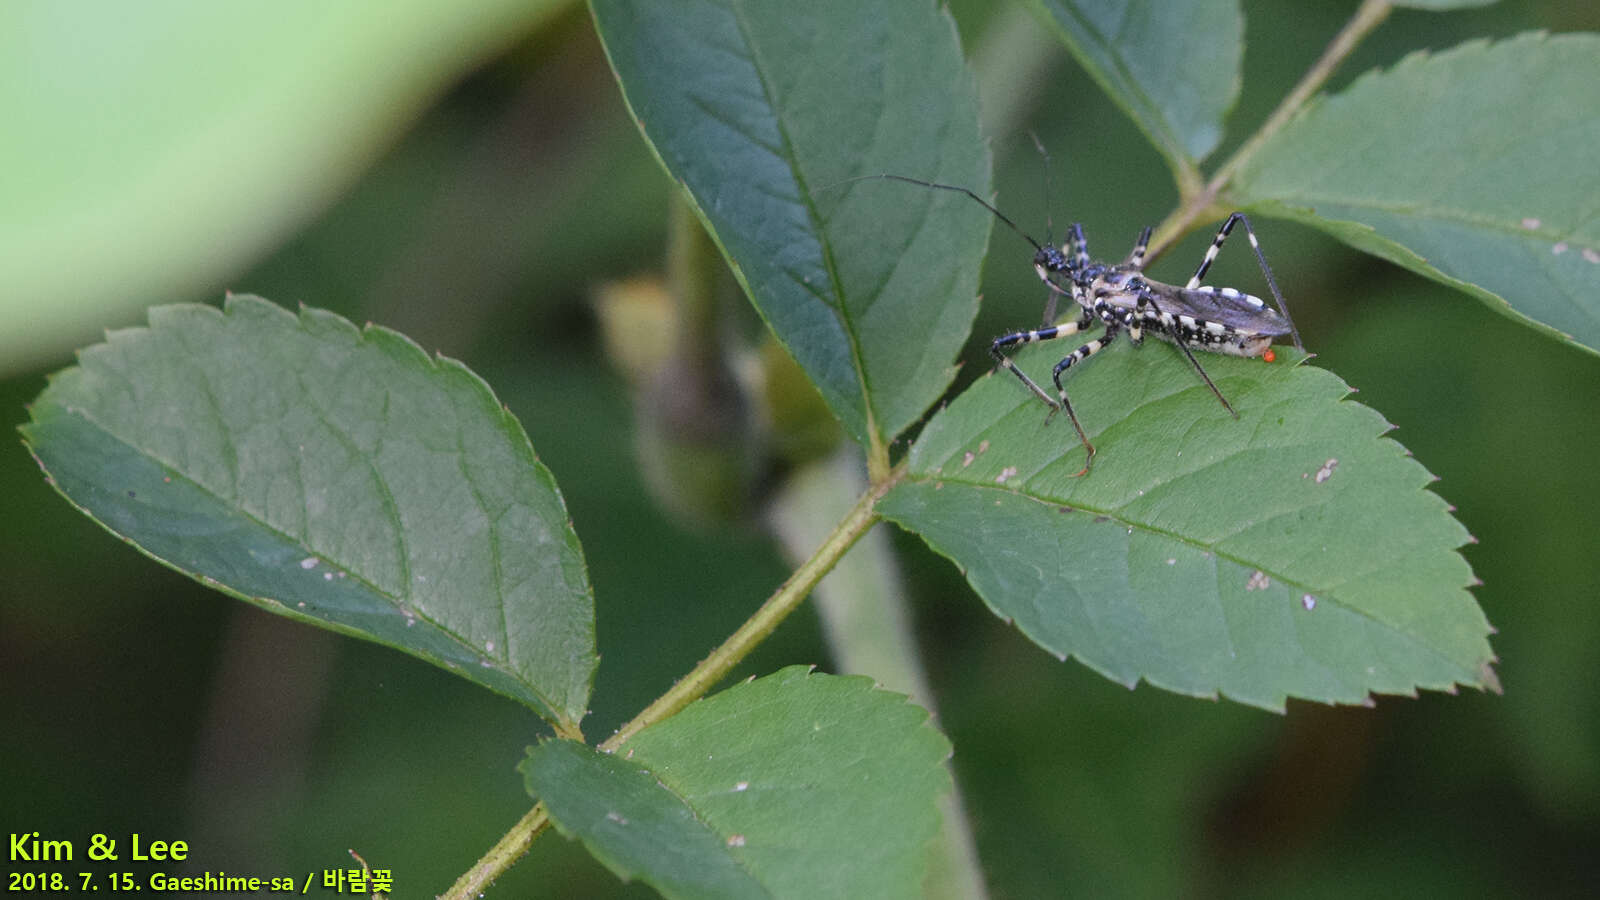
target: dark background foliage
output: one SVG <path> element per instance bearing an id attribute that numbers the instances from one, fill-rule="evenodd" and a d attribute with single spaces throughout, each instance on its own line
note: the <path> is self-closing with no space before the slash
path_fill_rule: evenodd
<path id="1" fill-rule="evenodd" d="M 1117 685 L 1044 654 L 986 612 L 953 569 L 912 538 L 897 536 L 912 590 L 917 629 L 994 895 L 1586 895 L 1600 879 L 1600 696 L 1594 689 L 1600 621 L 1598 358 L 1523 329 L 1478 303 L 1292 225 L 1264 221 L 1261 235 L 1310 349 L 1391 421 L 1479 542 L 1463 551 L 1485 585 L 1475 593 L 1494 625 L 1504 694 L 1381 699 L 1374 710 L 1291 703 L 1286 716 Z M 407 656 L 270 617 L 149 562 L 59 501 L 20 445 L 0 454 L 0 815 L 8 829 L 83 840 L 93 831 L 189 840 L 200 867 L 267 874 L 347 866 L 346 846 L 396 871 L 398 897 L 440 892 L 530 806 L 513 766 L 544 727 L 533 713 Z M 565 492 L 596 586 L 601 664 L 586 734 L 602 737 L 686 672 L 782 579 L 787 567 L 759 528 L 687 528 L 648 497 L 633 455 L 631 392 L 601 345 L 590 294 L 602 281 L 660 270 L 669 185 L 626 115 L 584 9 L 570 7 L 470 74 L 399 134 L 359 181 L 256 264 L 184 296 L 144 296 L 140 302 L 215 301 L 225 287 L 384 323 L 470 364 L 518 415 Z M 1165 167 L 1136 130 L 1057 48 L 1022 82 L 995 84 L 979 64 L 984 90 L 1025 111 L 1009 131 L 993 135 L 1000 206 L 1038 232 L 1046 218 L 1030 127 L 1054 153 L 1054 221 L 1083 220 L 1101 255 L 1115 255 L 1176 202 Z M 1319 52 L 1355 4 L 1248 1 L 1244 85 L 1219 160 L 1251 130 Z M 1398 11 L 1340 72 L 1332 89 L 1411 50 L 1532 29 L 1600 30 L 1600 17 L 1549 1 L 1443 15 Z M 984 343 L 1037 317 L 1039 295 L 1022 243 L 997 229 L 984 276 L 984 300 L 959 386 L 986 369 Z M 549 835 L 498 886 L 503 896 L 651 894 L 617 882 L 575 845 Z M 831 666 L 808 607 L 743 667 L 750 674 L 797 662 Z M 14 423 L 64 356 L 0 382 L 0 403 Z M 987 3 L 955 7 L 967 47 L 981 47 L 993 24 Z M 1181 281 L 1207 240 L 1197 233 L 1152 268 Z M 1219 261 L 1215 283 L 1254 284 L 1247 253 Z"/>

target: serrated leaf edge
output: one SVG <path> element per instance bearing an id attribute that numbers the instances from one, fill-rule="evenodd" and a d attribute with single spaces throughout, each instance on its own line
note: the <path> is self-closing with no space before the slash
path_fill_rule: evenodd
<path id="1" fill-rule="evenodd" d="M 359 342 L 386 341 L 401 348 L 433 373 L 465 375 L 482 402 L 496 411 L 497 423 L 512 439 L 516 452 L 525 454 L 539 480 L 554 494 L 567 525 L 566 541 L 576 552 L 585 590 L 592 606 L 594 594 L 588 580 L 587 567 L 567 506 L 552 473 L 541 463 L 522 425 L 496 397 L 487 382 L 458 360 L 438 354 L 430 355 L 406 334 L 369 322 L 364 328 L 333 312 L 303 305 L 298 316 L 261 297 L 229 292 L 221 310 L 205 304 L 170 304 L 150 308 L 151 325 L 106 330 L 106 341 L 77 351 L 81 363 L 47 375 L 47 386 L 81 368 L 82 354 L 162 327 L 155 320 L 170 313 L 203 311 L 225 319 L 236 310 L 248 307 L 293 320 L 298 329 L 309 334 L 306 324 L 313 320 L 347 329 Z M 152 552 L 115 529 L 61 491 L 30 442 L 28 425 L 37 422 L 33 404 L 29 404 L 30 422 L 19 426 L 25 445 L 50 484 L 74 508 L 143 555 L 206 586 L 243 601 L 268 606 L 300 623 L 371 641 L 376 635 L 295 610 L 276 598 L 255 596 L 232 588 L 204 573 L 190 571 Z M 499 666 L 535 697 L 563 730 L 576 734 L 579 720 L 568 719 L 568 704 L 555 702 L 514 669 L 509 659 L 509 640 L 500 659 L 485 655 L 476 642 L 465 638 L 420 610 L 407 607 L 345 565 L 339 569 L 388 603 L 400 614 L 420 619 L 464 649 L 465 655 Z M 136 453 L 181 476 L 190 485 L 229 509 L 234 507 L 182 473 L 183 468 L 132 443 L 80 407 L 60 404 L 62 411 L 89 423 Z M 275 535 L 291 546 L 301 542 L 242 509 L 234 511 L 267 533 Z M 407 647 L 379 639 L 375 641 L 453 671 L 456 665 L 418 653 Z M 587 668 L 583 692 L 586 697 L 591 693 L 596 667 L 593 661 Z M 587 630 L 593 647 L 593 616 Z"/>

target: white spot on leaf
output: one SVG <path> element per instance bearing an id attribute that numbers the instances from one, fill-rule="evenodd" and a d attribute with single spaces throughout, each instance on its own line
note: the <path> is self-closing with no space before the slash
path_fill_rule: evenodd
<path id="1" fill-rule="evenodd" d="M 319 560 L 317 557 L 313 556 L 301 560 L 299 564 L 302 569 L 308 570 L 313 568 L 318 564 Z"/>
<path id="2" fill-rule="evenodd" d="M 1246 590 L 1249 591 L 1267 589 L 1271 584 L 1270 579 L 1264 572 L 1257 570 L 1251 576 L 1246 585 Z"/>
<path id="3" fill-rule="evenodd" d="M 1315 482 L 1320 484 L 1326 481 L 1330 478 L 1338 464 L 1338 460 L 1334 458 L 1329 458 L 1317 472 L 1314 477 Z"/>
<path id="4" fill-rule="evenodd" d="M 746 843 L 746 839 L 744 835 L 740 834 L 733 834 L 728 837 L 726 842 L 728 847 L 743 847 Z"/>
<path id="5" fill-rule="evenodd" d="M 1542 226 L 1542 221 L 1534 217 L 1528 217 L 1521 220 L 1521 224 L 1524 229 L 1535 230 Z"/>
<path id="6" fill-rule="evenodd" d="M 1004 484 L 1010 478 L 1016 475 L 1018 471 L 1015 466 L 1007 466 L 994 479 L 996 484 Z"/>
<path id="7" fill-rule="evenodd" d="M 1317 600 L 1312 594 L 1305 594 L 1302 598 L 1302 606 L 1308 611 L 1314 610 L 1317 604 Z"/>

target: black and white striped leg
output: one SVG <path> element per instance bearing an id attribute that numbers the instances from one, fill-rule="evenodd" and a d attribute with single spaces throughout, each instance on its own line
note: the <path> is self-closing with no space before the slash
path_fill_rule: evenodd
<path id="1" fill-rule="evenodd" d="M 990 353 L 1000 367 L 1011 372 L 1034 394 L 1051 408 L 1046 420 L 1059 409 L 1057 402 L 1049 393 L 1013 364 L 1012 360 L 1004 353 L 1005 349 L 1026 344 L 1057 339 L 1079 333 L 1089 327 L 1094 319 L 1086 312 L 1078 321 L 1031 331 L 1011 334 L 995 339 L 991 345 Z"/>
<path id="2" fill-rule="evenodd" d="M 1074 223 L 1069 227 L 1067 240 L 1062 246 L 1062 253 L 1071 259 L 1074 266 L 1079 269 L 1086 267 L 1090 262 L 1086 238 L 1081 223 Z M 1070 296 L 1070 291 L 1047 280 L 1047 295 L 1042 325 L 1046 327 L 1053 325 L 1056 319 L 1059 297 L 1064 294 Z"/>
<path id="3" fill-rule="evenodd" d="M 1153 318 L 1151 312 L 1156 309 L 1155 302 L 1152 296 L 1144 290 L 1138 294 L 1135 309 L 1127 315 L 1125 322 L 1131 343 L 1136 347 L 1141 345 L 1143 341 L 1143 323 Z M 1148 228 L 1143 232 L 1147 241 L 1150 232 Z M 1135 250 L 1143 250 L 1143 244 Z"/>
<path id="4" fill-rule="evenodd" d="M 1086 343 L 1058 362 L 1053 371 L 1053 380 L 1058 392 L 1060 407 L 1065 410 L 1086 452 L 1085 466 L 1073 477 L 1081 477 L 1089 471 L 1096 450 L 1089 440 L 1073 410 L 1061 380 L 1064 372 L 1072 366 L 1095 354 L 1112 342 L 1121 326 L 1108 323 L 1105 333 L 1099 338 Z"/>
<path id="5" fill-rule="evenodd" d="M 1136 269 L 1143 269 L 1145 258 L 1152 232 L 1152 227 L 1146 226 L 1142 231 L 1127 259 L 1126 264 Z"/>
<path id="6" fill-rule="evenodd" d="M 1070 227 L 1068 233 L 1068 240 L 1062 249 L 1066 254 L 1072 257 L 1076 267 L 1080 269 L 1087 267 L 1090 262 L 1087 240 L 1084 232 L 1081 223 L 1073 223 Z"/>
<path id="7" fill-rule="evenodd" d="M 1202 279 L 1216 257 L 1236 222 L 1243 222 L 1250 243 L 1279 310 L 1288 322 L 1297 350 L 1304 348 L 1280 290 L 1262 251 L 1250 221 L 1245 214 L 1236 211 L 1232 213 L 1221 227 L 1195 273 L 1184 287 L 1189 291 L 1199 287 Z"/>

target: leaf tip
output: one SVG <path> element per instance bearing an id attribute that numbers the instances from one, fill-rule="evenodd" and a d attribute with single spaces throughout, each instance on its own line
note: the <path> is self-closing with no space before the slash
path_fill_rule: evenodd
<path id="1" fill-rule="evenodd" d="M 1493 667 L 1493 659 L 1484 663 L 1479 670 L 1480 686 L 1485 690 L 1494 694 L 1503 696 L 1503 688 Z"/>

